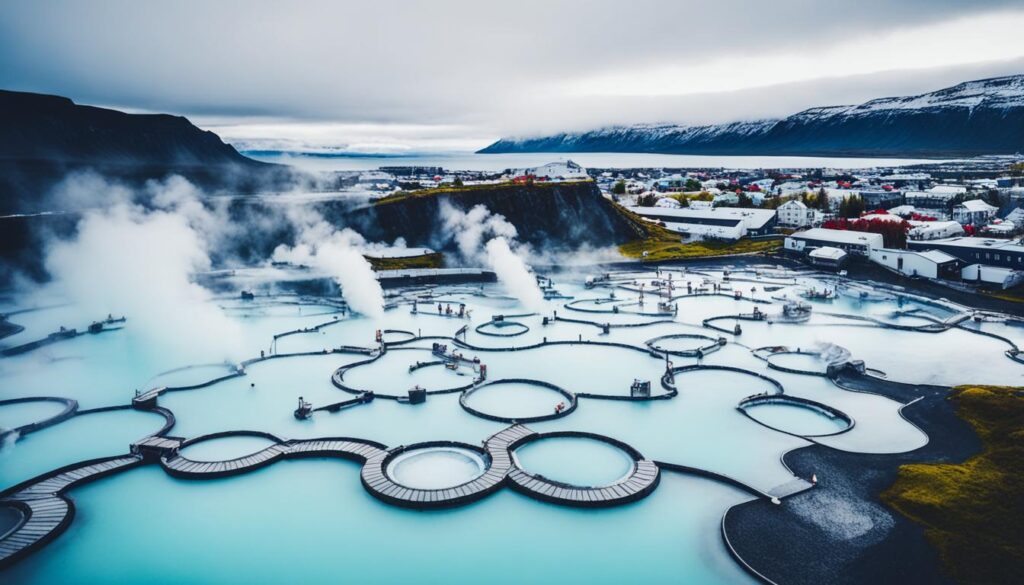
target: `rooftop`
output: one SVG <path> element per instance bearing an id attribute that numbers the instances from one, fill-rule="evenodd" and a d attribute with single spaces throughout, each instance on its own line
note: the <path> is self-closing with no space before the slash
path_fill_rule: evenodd
<path id="1" fill-rule="evenodd" d="M 720 207 L 712 209 L 691 209 L 687 208 L 675 209 L 644 207 L 634 207 L 627 208 L 631 211 L 640 215 L 649 215 L 654 214 L 660 217 L 670 217 L 680 222 L 684 222 L 688 219 L 742 220 L 750 228 L 757 229 L 763 226 L 776 216 L 775 210 Z"/>
<path id="2" fill-rule="evenodd" d="M 1024 252 L 1024 246 L 1017 241 L 991 238 L 968 237 L 964 236 L 945 239 L 933 240 L 925 242 L 910 242 L 917 245 L 933 245 L 952 246 L 964 248 L 974 248 L 995 249 L 1019 252 Z"/>
<path id="3" fill-rule="evenodd" d="M 840 249 L 826 246 L 818 248 L 810 252 L 809 256 L 813 258 L 817 258 L 835 260 L 839 260 L 846 256 L 846 252 Z"/>
<path id="4" fill-rule="evenodd" d="M 822 228 L 813 228 L 808 230 L 794 233 L 790 237 L 802 239 L 809 239 L 829 241 L 840 243 L 861 245 L 882 240 L 882 235 L 873 233 L 844 230 L 838 230 Z"/>

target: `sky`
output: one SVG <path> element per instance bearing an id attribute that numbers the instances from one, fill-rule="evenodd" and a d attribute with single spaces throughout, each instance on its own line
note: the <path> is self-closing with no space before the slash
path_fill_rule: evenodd
<path id="1" fill-rule="evenodd" d="M 972 79 L 1024 73 L 1024 8 L 1018 0 L 771 0 L 491 1 L 469 0 L 395 1 L 272 1 L 4 0 L 0 5 L 0 88 L 65 95 L 80 103 L 184 115 L 241 148 L 379 153 L 466 151 L 480 148 L 502 136 L 527 136 L 617 124 L 666 122 L 696 124 L 780 117 L 814 106 L 858 103 L 872 98 L 928 92 Z"/>

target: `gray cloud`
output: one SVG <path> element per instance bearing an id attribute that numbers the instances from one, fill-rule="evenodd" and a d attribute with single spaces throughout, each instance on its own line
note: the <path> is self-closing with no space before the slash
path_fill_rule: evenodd
<path id="1" fill-rule="evenodd" d="M 870 42 L 877 36 L 1018 7 L 1015 1 L 847 0 L 725 0 L 714 2 L 635 0 L 482 2 L 469 0 L 422 2 L 305 2 L 298 6 L 269 1 L 155 3 L 114 0 L 89 2 L 8 0 L 0 8 L 0 87 L 67 95 L 80 102 L 176 113 L 230 124 L 237 116 L 267 120 L 437 124 L 475 135 L 525 133 L 630 121 L 698 122 L 782 115 L 811 105 L 852 102 L 887 94 L 923 92 L 972 77 L 1019 72 L 1021 61 L 984 62 L 892 72 L 850 75 L 838 61 L 833 78 L 780 84 L 732 92 L 658 96 L 567 95 L 566 83 L 656 67 L 684 67 L 767 54 L 805 56 L 853 38 Z"/>

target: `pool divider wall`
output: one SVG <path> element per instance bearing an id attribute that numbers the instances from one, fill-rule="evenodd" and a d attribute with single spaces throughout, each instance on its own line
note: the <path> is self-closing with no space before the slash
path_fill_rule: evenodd
<path id="1" fill-rule="evenodd" d="M 854 419 L 843 411 L 813 400 L 795 396 L 782 394 L 757 394 L 745 398 L 740 401 L 736 408 L 750 419 L 767 428 L 790 435 L 808 439 L 838 435 L 850 431 L 855 425 Z M 747 410 L 750 407 L 764 404 L 780 404 L 805 408 L 819 413 L 831 418 L 839 419 L 846 424 L 845 428 L 830 433 L 812 434 L 800 434 L 775 427 L 765 423 L 752 416 Z"/>
<path id="2" fill-rule="evenodd" d="M 459 396 L 459 404 L 467 412 L 477 417 L 493 421 L 514 424 L 548 421 L 553 420 L 567 416 L 577 408 L 578 404 L 577 395 L 556 385 L 543 381 L 521 378 L 506 378 L 487 382 L 466 390 Z M 547 414 L 523 417 L 507 417 L 483 412 L 469 405 L 468 400 L 475 393 L 486 388 L 505 384 L 523 384 L 537 386 L 553 390 L 570 402 L 564 410 Z"/>
<path id="3" fill-rule="evenodd" d="M 0 408 L 6 405 L 34 402 L 56 402 L 64 405 L 63 411 L 42 420 L 32 422 L 13 429 L 0 429 L 0 441 L 13 434 L 20 436 L 46 428 L 64 421 L 78 413 L 79 405 L 76 400 L 62 397 L 23 397 L 4 400 L 0 400 Z"/>

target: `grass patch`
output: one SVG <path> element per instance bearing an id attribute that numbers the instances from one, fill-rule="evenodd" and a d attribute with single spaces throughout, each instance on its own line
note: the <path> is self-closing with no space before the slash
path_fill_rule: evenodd
<path id="1" fill-rule="evenodd" d="M 530 183 L 516 183 L 509 181 L 497 183 L 457 186 L 449 185 L 433 188 L 405 191 L 400 191 L 376 200 L 374 205 L 385 205 L 420 198 L 433 197 L 444 194 L 459 194 L 471 192 L 497 190 L 513 187 L 533 187 L 548 188 L 567 185 L 592 182 L 591 178 L 582 180 L 557 182 L 551 181 L 537 181 Z"/>
<path id="2" fill-rule="evenodd" d="M 984 386 L 960 386 L 949 396 L 956 404 L 958 415 L 972 425 L 983 442 L 983 452 L 961 464 L 914 464 L 901 466 L 896 483 L 881 495 L 883 500 L 910 519 L 923 525 L 928 539 L 937 547 L 948 570 L 957 581 L 963 583 L 1018 583 L 1024 571 L 1024 492 L 1020 483 L 1024 473 L 1024 388 Z"/>
<path id="3" fill-rule="evenodd" d="M 982 293 L 987 296 L 1006 301 L 1017 303 L 1024 303 L 1024 285 L 1019 285 L 1010 289 L 995 291 L 988 291 Z"/>
<path id="4" fill-rule="evenodd" d="M 634 225 L 641 237 L 619 246 L 619 251 L 623 256 L 640 260 L 644 262 L 653 262 L 680 259 L 691 259 L 739 254 L 761 253 L 779 249 L 782 245 L 782 240 L 758 240 L 742 239 L 735 242 L 705 241 L 683 244 L 681 240 L 681 235 L 657 224 L 647 220 L 615 203 L 614 208 Z M 648 257 L 643 256 L 644 251 L 648 251 Z"/>
<path id="5" fill-rule="evenodd" d="M 374 270 L 422 269 L 433 268 L 440 268 L 444 267 L 444 259 L 443 254 L 439 252 L 428 254 L 402 258 L 382 258 L 366 257 Z"/>

